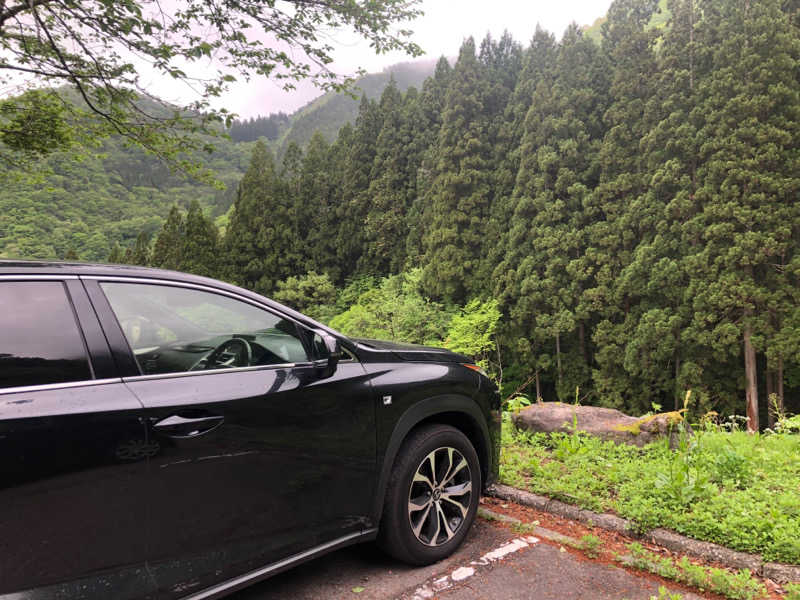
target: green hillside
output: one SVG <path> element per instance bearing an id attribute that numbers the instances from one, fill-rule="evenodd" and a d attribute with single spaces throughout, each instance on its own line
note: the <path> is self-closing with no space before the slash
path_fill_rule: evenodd
<path id="1" fill-rule="evenodd" d="M 192 200 L 197 200 L 213 214 L 223 213 L 232 203 L 236 185 L 247 165 L 252 143 L 237 144 L 221 139 L 216 141 L 216 151 L 205 159 L 205 163 L 228 188 L 221 190 L 171 173 L 162 162 L 140 150 L 124 146 L 119 140 L 112 139 L 104 143 L 100 153 L 80 161 L 69 155 L 58 153 L 42 161 L 41 167 L 51 173 L 37 182 L 5 180 L 0 198 L 0 257 L 64 258 L 71 250 L 83 259 L 92 260 L 106 259 L 114 242 L 128 244 L 140 231 L 153 232 L 160 227 L 173 203 L 187 208 Z"/>
<path id="2" fill-rule="evenodd" d="M 340 128 L 345 124 L 354 121 L 358 111 L 360 95 L 365 95 L 371 99 L 378 99 L 392 76 L 395 80 L 399 90 L 404 91 L 411 86 L 420 87 L 424 80 L 433 73 L 436 61 L 432 60 L 396 64 L 380 73 L 369 74 L 357 80 L 355 96 L 330 92 L 314 100 L 291 115 L 291 124 L 273 146 L 281 156 L 290 142 L 295 142 L 303 148 L 317 130 L 329 141 L 334 140 Z"/>
<path id="3" fill-rule="evenodd" d="M 115 243 L 129 246 L 140 232 L 152 233 L 159 230 L 173 203 L 186 209 L 194 199 L 214 217 L 223 215 L 233 203 L 238 183 L 247 168 L 253 142 L 234 142 L 221 137 L 214 140 L 215 152 L 202 157 L 205 164 L 225 187 L 221 189 L 174 174 L 159 160 L 112 138 L 104 143 L 96 155 L 79 160 L 67 153 L 56 153 L 43 160 L 39 171 L 49 173 L 36 182 L 3 178 L 3 193 L 0 197 L 0 257 L 63 258 L 72 252 L 87 260 L 105 260 Z M 313 101 L 294 114 L 282 137 L 272 143 L 273 150 L 279 151 L 293 140 L 304 146 L 317 129 L 332 140 L 344 124 L 355 119 L 358 109 L 358 100 L 344 94 L 329 93 Z M 398 64 L 380 73 L 366 75 L 358 81 L 358 92 L 374 99 L 379 97 L 392 76 L 400 89 L 420 85 L 433 70 L 433 61 Z M 0 178 L 10 175 L 0 167 Z"/>

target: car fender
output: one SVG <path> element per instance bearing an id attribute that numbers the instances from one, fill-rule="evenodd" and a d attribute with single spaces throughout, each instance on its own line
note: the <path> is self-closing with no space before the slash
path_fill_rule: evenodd
<path id="1" fill-rule="evenodd" d="M 474 400 L 465 396 L 452 394 L 431 397 L 414 404 L 406 410 L 397 422 L 390 437 L 383 459 L 376 490 L 374 514 L 376 523 L 380 522 L 387 487 L 393 466 L 398 453 L 407 436 L 417 425 L 438 415 L 457 413 L 468 418 L 475 431 L 480 435 L 483 448 L 475 448 L 480 460 L 492 461 L 490 437 L 485 417 Z M 485 465 L 485 470 L 490 470 L 492 465 Z"/>

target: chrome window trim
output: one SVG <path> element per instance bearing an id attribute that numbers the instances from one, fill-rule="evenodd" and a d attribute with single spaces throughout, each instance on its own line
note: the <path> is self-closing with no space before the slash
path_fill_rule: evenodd
<path id="1" fill-rule="evenodd" d="M 283 368 L 295 368 L 299 363 L 283 363 L 282 364 L 266 365 L 260 365 L 245 367 L 237 367 L 216 369 L 192 371 L 179 371 L 167 373 L 162 373 L 124 377 L 121 379 L 127 383 L 151 380 L 185 377 L 231 373 L 278 369 Z M 300 363 L 301 364 L 311 364 L 309 363 Z"/>
<path id="2" fill-rule="evenodd" d="M 288 557 L 261 568 L 229 580 L 188 596 L 183 600 L 213 600 L 227 595 L 233 592 L 284 570 L 294 565 L 305 561 L 319 555 L 353 543 L 363 538 L 370 538 L 378 532 L 377 527 L 363 531 L 352 533 Z"/>
<path id="3" fill-rule="evenodd" d="M 16 393 L 25 393 L 54 390 L 111 384 L 124 382 L 122 378 L 109 378 L 105 379 L 83 380 L 80 381 L 26 386 L 21 386 L 6 388 L 0 388 L 0 395 Z"/>
<path id="4" fill-rule="evenodd" d="M 0 274 L 0 280 L 23 281 L 32 281 L 39 280 L 50 281 L 55 280 L 59 281 L 68 280 L 76 280 L 80 278 L 76 275 L 45 275 L 23 274 Z"/>
<path id="5" fill-rule="evenodd" d="M 101 283 L 106 282 L 137 283 L 155 285 L 162 285 L 192 289 L 218 294 L 230 297 L 237 300 L 245 302 L 269 312 L 279 312 L 280 316 L 297 324 L 296 320 L 265 304 L 235 293 L 215 287 L 166 279 L 131 277 L 107 276 L 88 276 L 80 275 L 81 280 L 93 280 Z"/>

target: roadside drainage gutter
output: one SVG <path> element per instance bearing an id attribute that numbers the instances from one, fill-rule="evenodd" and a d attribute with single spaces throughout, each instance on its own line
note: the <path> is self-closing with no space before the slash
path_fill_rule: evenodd
<path id="1" fill-rule="evenodd" d="M 690 538 L 666 529 L 658 528 L 643 534 L 639 533 L 632 521 L 608 513 L 597 513 L 529 492 L 501 484 L 494 484 L 488 490 L 488 494 L 494 497 L 513 502 L 541 511 L 652 543 L 678 553 L 685 554 L 720 564 L 733 569 L 747 569 L 756 574 L 781 584 L 800 582 L 800 566 L 769 562 L 765 562 L 760 555 L 735 551 L 719 545 Z"/>

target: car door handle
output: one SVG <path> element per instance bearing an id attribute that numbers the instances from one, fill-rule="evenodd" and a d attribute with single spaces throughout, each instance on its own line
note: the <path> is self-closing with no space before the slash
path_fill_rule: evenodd
<path id="1" fill-rule="evenodd" d="M 224 421 L 224 417 L 220 415 L 214 415 L 192 418 L 183 417 L 175 414 L 158 421 L 153 424 L 153 429 L 170 437 L 183 439 L 196 437 L 208 433 L 221 425 Z"/>

